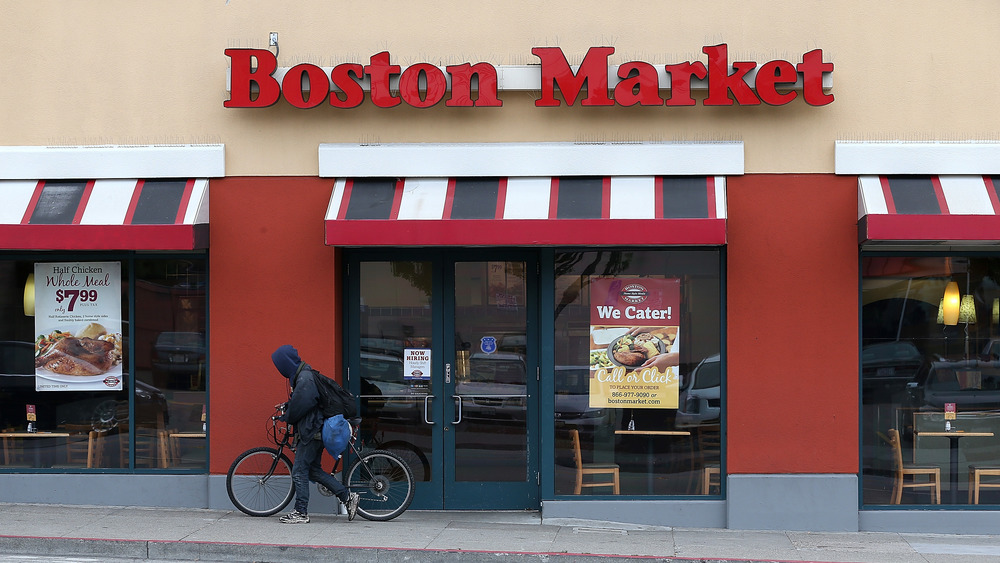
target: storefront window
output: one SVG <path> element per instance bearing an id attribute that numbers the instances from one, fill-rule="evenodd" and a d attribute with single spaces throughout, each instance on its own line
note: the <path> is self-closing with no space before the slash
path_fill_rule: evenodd
<path id="1" fill-rule="evenodd" d="M 1000 388 L 1000 260 L 994 257 L 921 255 L 917 256 L 865 256 L 862 261 L 862 348 L 861 352 L 863 504 L 870 505 L 915 505 L 948 504 L 998 504 L 1000 490 L 983 485 L 1000 482 Z"/>
<path id="2" fill-rule="evenodd" d="M 166 469 L 186 468 L 200 471 L 206 469 L 206 326 L 207 297 L 206 262 L 202 255 L 179 258 L 79 255 L 57 257 L 26 255 L 0 259 L 0 422 L 2 448 L 0 467 L 7 470 Z"/>
<path id="3" fill-rule="evenodd" d="M 555 257 L 555 418 L 556 460 L 555 493 L 559 495 L 719 495 L 722 470 L 722 388 L 721 321 L 722 315 L 721 250 L 706 250 L 558 252 Z"/>

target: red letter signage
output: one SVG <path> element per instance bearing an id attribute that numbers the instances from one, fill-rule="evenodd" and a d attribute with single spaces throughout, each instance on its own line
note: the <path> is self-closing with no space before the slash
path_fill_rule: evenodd
<path id="1" fill-rule="evenodd" d="M 615 105 L 608 97 L 608 81 L 607 62 L 609 55 L 614 53 L 614 47 L 591 47 L 575 75 L 571 69 L 561 49 L 557 47 L 532 48 L 532 53 L 541 59 L 541 99 L 535 101 L 535 106 L 558 106 L 560 102 L 554 98 L 554 87 L 558 86 L 567 104 L 572 106 L 585 82 L 587 86 L 587 97 L 581 102 L 582 106 L 602 106 Z"/>
<path id="2" fill-rule="evenodd" d="M 231 82 L 231 99 L 224 102 L 224 107 L 248 108 L 267 107 L 276 103 L 280 95 L 280 88 L 278 82 L 271 76 L 277 68 L 276 58 L 274 54 L 267 50 L 255 49 L 226 49 L 224 53 L 232 59 Z M 251 96 L 251 84 L 257 84 L 259 89 L 258 95 L 255 100 Z M 253 60 L 257 60 L 257 68 L 253 69 Z"/>
<path id="3" fill-rule="evenodd" d="M 403 104 L 417 108 L 430 108 L 445 100 L 445 107 L 502 107 L 497 91 L 540 91 L 540 96 L 533 104 L 537 107 L 571 106 L 582 97 L 581 106 L 663 106 L 668 107 L 707 106 L 758 105 L 785 106 L 800 97 L 809 105 L 822 106 L 834 102 L 834 95 L 826 92 L 832 83 L 823 79 L 835 69 L 833 63 L 824 61 L 821 48 L 806 52 L 797 64 L 786 60 L 729 62 L 727 43 L 701 48 L 708 61 L 688 61 L 658 66 L 644 61 L 632 61 L 609 67 L 609 57 L 615 53 L 614 47 L 591 47 L 575 72 L 560 47 L 535 47 L 530 51 L 541 60 L 536 73 L 532 66 L 509 66 L 500 74 L 495 66 L 485 62 L 456 64 L 443 67 L 428 63 L 416 63 L 404 68 L 390 62 L 390 52 L 384 51 L 371 56 L 368 64 L 346 63 L 327 68 L 305 62 L 279 70 L 275 54 L 263 49 L 225 49 L 225 54 L 231 58 L 230 79 L 230 99 L 224 102 L 225 108 L 258 108 L 272 106 L 282 97 L 295 108 L 316 108 L 326 101 L 334 108 L 355 108 L 363 104 L 367 96 L 375 107 L 390 108 Z"/>
<path id="4" fill-rule="evenodd" d="M 735 102 L 729 96 L 730 91 L 740 105 L 759 105 L 760 101 L 752 91 L 744 78 L 747 72 L 756 67 L 756 62 L 733 62 L 735 72 L 730 74 L 728 68 L 727 44 L 716 45 L 716 46 L 705 47 L 701 50 L 708 55 L 708 62 L 709 97 L 703 101 L 705 106 L 723 105 L 731 105 Z"/>

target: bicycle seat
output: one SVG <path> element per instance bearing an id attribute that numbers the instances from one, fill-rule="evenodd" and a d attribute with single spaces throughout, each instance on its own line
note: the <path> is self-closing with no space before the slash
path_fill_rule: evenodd
<path id="1" fill-rule="evenodd" d="M 362 421 L 362 417 L 354 417 L 354 418 L 347 419 L 351 425 L 355 427 L 359 426 Z"/>

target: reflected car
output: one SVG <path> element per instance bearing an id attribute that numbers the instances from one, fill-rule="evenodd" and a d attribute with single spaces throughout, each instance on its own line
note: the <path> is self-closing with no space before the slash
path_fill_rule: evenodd
<path id="1" fill-rule="evenodd" d="M 462 419 L 473 421 L 489 421 L 508 420 L 525 421 L 527 412 L 526 387 L 526 361 L 522 354 L 507 352 L 495 352 L 491 354 L 477 353 L 471 355 L 468 376 L 459 376 L 455 394 L 462 396 Z"/>
<path id="2" fill-rule="evenodd" d="M 721 415 L 721 356 L 717 354 L 704 359 L 696 366 L 685 380 L 679 395 L 678 409 L 675 422 L 677 428 L 687 428 L 705 425 L 719 424 Z"/>
<path id="3" fill-rule="evenodd" d="M 589 386 L 590 372 L 589 366 L 556 366 L 555 371 L 555 407 L 554 418 L 557 424 L 562 424 L 577 429 L 580 433 L 581 439 L 588 443 L 593 440 L 592 436 L 598 428 L 610 428 L 612 411 L 606 408 L 590 406 L 590 390 Z"/>
<path id="4" fill-rule="evenodd" d="M 963 360 L 961 361 L 940 361 L 927 363 L 913 381 L 907 384 L 907 397 L 911 408 L 923 410 L 943 410 L 946 403 L 955 403 L 960 411 L 1000 409 L 1000 361 Z"/>
<path id="5" fill-rule="evenodd" d="M 423 409 L 422 396 L 426 394 L 429 380 L 418 380 L 404 379 L 403 362 L 401 355 L 379 353 L 374 351 L 362 350 L 361 355 L 360 373 L 361 383 L 360 393 L 361 417 L 366 418 L 377 416 L 386 423 L 395 420 L 410 423 L 422 417 Z"/>
<path id="6" fill-rule="evenodd" d="M 903 387 L 914 380 L 925 363 L 924 356 L 912 342 L 906 341 L 890 341 L 871 344 L 864 346 L 861 352 L 862 374 L 862 385 L 864 389 L 869 390 L 878 387 Z"/>
<path id="7" fill-rule="evenodd" d="M 1000 340 L 995 339 L 991 340 L 985 345 L 980 358 L 983 361 L 990 361 L 995 362 L 1000 361 Z"/>
<path id="8" fill-rule="evenodd" d="M 154 368 L 167 373 L 196 373 L 204 364 L 206 357 L 206 347 L 205 334 L 198 332 L 161 332 L 157 337 L 154 346 L 155 356 L 153 362 Z"/>

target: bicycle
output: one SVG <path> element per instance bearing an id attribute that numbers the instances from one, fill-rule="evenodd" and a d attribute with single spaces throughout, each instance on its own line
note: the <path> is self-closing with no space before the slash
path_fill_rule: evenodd
<path id="1" fill-rule="evenodd" d="M 270 417 L 269 437 L 276 447 L 267 446 L 252 448 L 240 454 L 230 466 L 227 476 L 227 491 L 234 506 L 247 515 L 260 517 L 274 515 L 286 507 L 294 497 L 295 491 L 291 475 L 292 463 L 284 451 L 294 451 L 291 427 L 278 419 L 284 412 L 285 404 L 275 405 L 275 414 Z M 360 498 L 357 513 L 366 519 L 374 521 L 387 521 L 397 517 L 409 507 L 414 495 L 414 479 L 411 469 L 401 458 L 392 452 L 381 450 L 364 451 L 358 440 L 360 418 L 351 421 L 352 430 L 348 448 L 335 466 L 334 473 L 348 455 L 356 457 L 344 475 L 344 484 L 350 492 L 357 492 Z"/>

